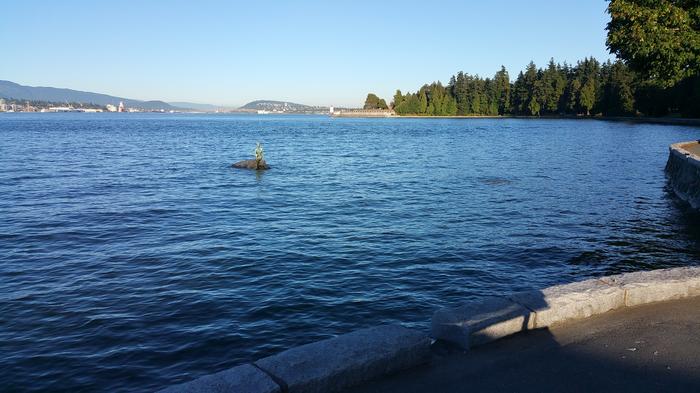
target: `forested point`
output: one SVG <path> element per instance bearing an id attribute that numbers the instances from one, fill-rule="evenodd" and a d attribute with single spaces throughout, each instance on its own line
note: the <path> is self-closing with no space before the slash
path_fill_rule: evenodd
<path id="1" fill-rule="evenodd" d="M 373 93 L 369 93 L 366 98 L 365 103 L 363 109 L 369 110 L 374 109 L 388 109 L 388 104 L 387 106 L 385 99 L 381 99 Z"/>
<path id="2" fill-rule="evenodd" d="M 539 68 L 531 61 L 512 83 L 508 72 L 503 66 L 491 79 L 461 72 L 453 75 L 446 87 L 439 82 L 424 85 L 415 93 L 396 91 L 391 106 L 398 115 L 450 116 L 459 115 L 491 116 L 506 115 L 538 116 L 542 115 L 617 116 L 667 116 L 700 117 L 700 5 L 697 0 L 610 0 L 608 9 L 611 19 L 607 27 L 608 36 L 606 44 L 611 53 L 616 55 L 619 60 L 601 63 L 594 58 L 586 58 L 573 65 L 556 63 L 553 58 L 545 68 Z"/>

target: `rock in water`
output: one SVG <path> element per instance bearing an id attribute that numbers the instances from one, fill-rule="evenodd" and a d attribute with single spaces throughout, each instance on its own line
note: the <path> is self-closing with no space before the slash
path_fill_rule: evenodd
<path id="1" fill-rule="evenodd" d="M 261 170 L 266 170 L 271 168 L 264 159 L 259 161 L 252 159 L 248 159 L 250 160 L 245 160 L 234 163 L 231 167 L 244 169 Z"/>

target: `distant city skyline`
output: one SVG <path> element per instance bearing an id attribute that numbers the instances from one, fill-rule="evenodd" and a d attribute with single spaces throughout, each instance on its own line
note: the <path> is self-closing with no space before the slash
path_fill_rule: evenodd
<path id="1" fill-rule="evenodd" d="M 59 3 L 28 4 L 14 1 L 3 6 L 0 24 L 5 56 L 0 64 L 0 78 L 25 85 L 67 88 L 144 100 L 182 101 L 236 107 L 257 99 L 280 100 L 320 106 L 360 106 L 369 91 L 389 101 L 395 90 L 414 91 L 423 84 L 438 80 L 446 83 L 458 71 L 490 77 L 504 64 L 512 80 L 531 60 L 543 67 L 552 56 L 556 61 L 573 63 L 590 55 L 602 61 L 613 58 L 605 48 L 606 1 L 540 0 L 528 2 L 507 1 L 473 2 L 361 1 L 344 4 L 309 1 L 253 3 L 157 1 L 142 3 L 128 0 L 105 3 L 69 0 Z"/>

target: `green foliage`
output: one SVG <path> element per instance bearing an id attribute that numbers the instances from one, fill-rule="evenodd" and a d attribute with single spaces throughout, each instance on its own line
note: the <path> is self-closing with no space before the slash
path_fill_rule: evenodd
<path id="1" fill-rule="evenodd" d="M 424 89 L 421 89 L 418 95 L 419 111 L 418 113 L 422 114 L 426 114 L 427 113 L 428 103 L 427 96 Z"/>
<path id="2" fill-rule="evenodd" d="M 606 102 L 610 113 L 617 112 L 627 113 L 631 105 L 634 110 L 650 116 L 677 115 L 699 117 L 700 113 L 700 3 L 696 0 L 611 0 L 607 8 L 612 20 L 607 25 L 607 44 L 609 49 L 629 67 L 629 73 L 619 66 L 615 69 L 611 69 L 608 78 L 612 86 L 608 94 L 617 95 L 617 99 Z"/>
<path id="3" fill-rule="evenodd" d="M 645 79 L 621 61 L 609 62 L 601 65 L 595 58 L 585 58 L 573 66 L 557 64 L 552 58 L 545 69 L 540 69 L 531 61 L 524 71 L 520 73 L 512 84 L 504 66 L 490 79 L 460 72 L 451 77 L 447 87 L 438 82 L 422 86 L 416 93 L 402 94 L 398 89 L 394 97 L 394 110 L 400 115 L 443 116 L 461 115 L 488 116 L 509 115 L 532 116 L 548 115 L 607 116 L 627 116 L 632 115 L 661 116 L 671 114 L 679 114 L 687 116 L 700 116 L 700 76 L 686 78 L 672 88 L 664 88 L 654 81 Z"/>
<path id="4" fill-rule="evenodd" d="M 540 114 L 540 108 L 541 108 L 539 103 L 536 99 L 532 99 L 529 103 L 528 106 L 528 110 L 531 116 L 539 116 Z"/>
<path id="5" fill-rule="evenodd" d="M 45 109 L 51 107 L 68 107 L 86 109 L 97 109 L 106 110 L 106 106 L 91 103 L 75 102 L 58 102 L 54 101 L 32 100 L 20 99 L 6 98 L 0 97 L 4 101 L 6 105 L 15 105 L 24 107 L 29 106 L 39 109 Z"/>
<path id="6" fill-rule="evenodd" d="M 635 86 L 633 73 L 621 63 L 608 64 L 603 67 L 593 58 L 586 58 L 574 67 L 558 64 L 552 59 L 545 70 L 539 69 L 533 62 L 529 63 L 524 72 L 520 72 L 512 85 L 507 71 L 504 66 L 494 75 L 493 79 L 486 79 L 460 72 L 450 78 L 449 84 L 445 87 L 439 82 L 423 86 L 418 92 L 403 94 L 398 89 L 393 97 L 394 109 L 398 115 L 449 116 L 456 115 L 497 116 L 510 114 L 532 116 L 562 114 L 589 115 L 595 113 L 633 113 Z"/>
<path id="7" fill-rule="evenodd" d="M 403 96 L 398 89 L 393 99 L 395 104 L 394 109 L 397 114 L 404 115 L 446 116 L 452 116 L 457 114 L 457 104 L 454 97 L 447 88 L 445 88 L 441 83 L 437 82 L 430 85 L 425 85 L 415 94 L 408 93 Z"/>
<path id="8" fill-rule="evenodd" d="M 396 92 L 393 97 L 392 107 L 395 108 L 399 106 L 403 103 L 404 99 L 404 98 L 400 90 L 397 89 Z"/>
<path id="9" fill-rule="evenodd" d="M 497 114 L 502 115 L 509 113 L 511 106 L 510 95 L 511 97 L 511 86 L 509 76 L 504 66 L 502 66 L 500 71 L 497 72 L 494 78 L 495 84 L 495 96 L 497 109 L 496 110 Z"/>
<path id="10" fill-rule="evenodd" d="M 587 115 L 590 115 L 590 112 L 593 107 L 595 103 L 595 85 L 593 80 L 587 80 L 583 85 L 580 90 L 579 97 L 579 104 L 581 108 L 585 111 Z"/>
<path id="11" fill-rule="evenodd" d="M 504 104 L 509 101 L 509 95 L 510 83 L 507 79 L 507 72 L 504 74 L 505 80 L 502 74 L 500 89 L 498 83 L 490 79 L 483 79 L 478 76 L 473 76 L 460 72 L 457 75 L 452 77 L 448 86 L 448 91 L 455 101 L 456 107 L 456 114 L 461 115 L 499 115 L 499 99 L 504 101 Z"/>
<path id="12" fill-rule="evenodd" d="M 526 104 L 528 100 L 530 94 L 525 84 L 525 77 L 522 71 L 520 71 L 512 89 L 511 104 L 512 104 L 511 111 L 512 114 L 521 114 L 525 113 Z"/>
<path id="13" fill-rule="evenodd" d="M 608 62 L 602 66 L 601 74 L 605 80 L 604 85 L 604 91 L 602 95 L 601 106 L 603 114 L 612 116 L 629 115 L 634 114 L 634 110 L 635 100 L 634 96 L 635 84 L 635 76 L 623 62 L 618 60 L 614 63 Z"/>
<path id="14" fill-rule="evenodd" d="M 385 100 L 384 99 L 380 99 L 378 96 L 373 93 L 369 93 L 367 96 L 366 101 L 365 99 L 364 109 L 388 109 L 388 107 Z"/>
<path id="15" fill-rule="evenodd" d="M 447 102 L 445 106 L 445 115 L 452 116 L 456 115 L 457 113 L 457 105 L 455 100 L 451 95 L 447 95 L 446 98 Z"/>
<path id="16" fill-rule="evenodd" d="M 439 81 L 423 86 L 415 93 L 403 94 L 397 90 L 392 103 L 396 113 L 428 116 L 457 115 L 524 115 L 528 116 L 551 115 L 607 115 L 611 116 L 630 115 L 662 116 L 668 114 L 700 117 L 700 0 L 609 0 L 608 11 L 612 18 L 607 27 L 607 47 L 622 61 L 608 62 L 602 65 L 594 58 L 585 58 L 574 66 L 566 64 L 561 65 L 551 59 L 545 69 L 538 69 L 532 61 L 520 72 L 512 84 L 504 66 L 491 79 L 460 72 L 451 77 L 446 88 Z M 370 93 L 364 107 L 380 107 L 382 100 Z"/>
<path id="17" fill-rule="evenodd" d="M 568 85 L 565 107 L 565 113 L 578 113 L 579 107 L 578 100 L 581 88 L 581 83 L 579 79 L 571 79 Z"/>
<path id="18" fill-rule="evenodd" d="M 567 83 L 566 77 L 562 71 L 562 67 L 556 64 L 553 59 L 551 59 L 546 70 L 542 71 L 539 99 L 542 103 L 544 113 L 555 114 L 559 112 L 560 99 L 564 93 Z"/>
<path id="19" fill-rule="evenodd" d="M 700 75 L 700 6 L 697 0 L 611 0 L 607 8 L 612 20 L 607 25 L 607 45 L 610 51 L 622 59 L 645 79 L 649 79 L 656 82 L 663 87 L 671 87 L 686 78 Z"/>
<path id="20" fill-rule="evenodd" d="M 534 116 L 538 116 L 541 108 L 539 102 L 542 98 L 542 93 L 541 84 L 539 78 L 540 74 L 535 64 L 531 61 L 526 68 L 523 79 L 523 83 L 526 93 L 526 94 L 523 98 L 523 103 L 524 107 L 523 114 Z"/>

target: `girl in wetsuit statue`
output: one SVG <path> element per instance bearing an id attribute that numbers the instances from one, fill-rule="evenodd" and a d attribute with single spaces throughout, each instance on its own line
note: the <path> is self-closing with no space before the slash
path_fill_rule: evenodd
<path id="1" fill-rule="evenodd" d="M 261 164 L 264 160 L 263 150 L 262 145 L 258 141 L 256 147 L 255 151 L 256 169 L 260 169 L 261 165 Z"/>

